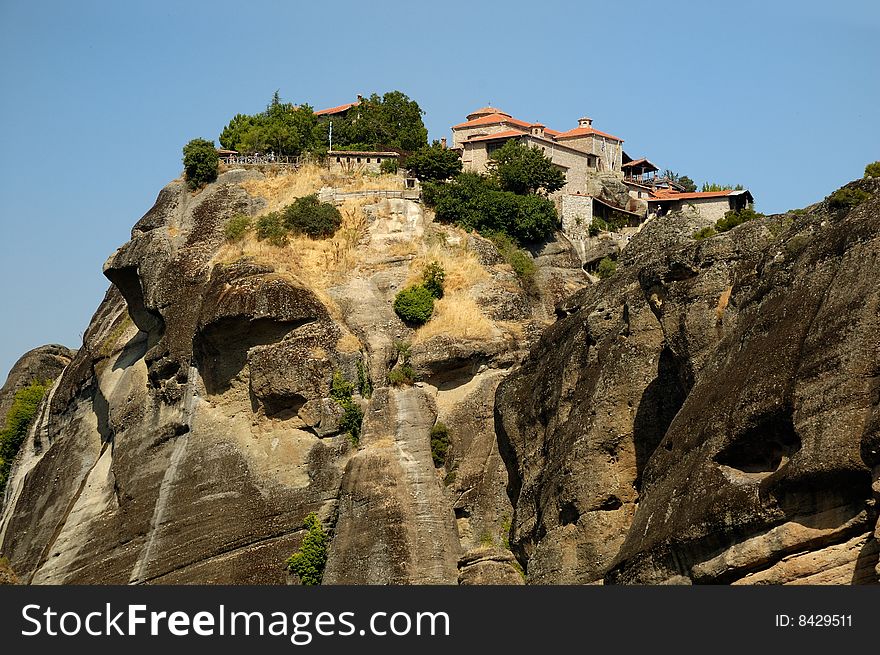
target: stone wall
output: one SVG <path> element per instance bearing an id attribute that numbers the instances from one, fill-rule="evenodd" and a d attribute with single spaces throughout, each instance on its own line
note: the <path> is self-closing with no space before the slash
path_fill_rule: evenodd
<path id="1" fill-rule="evenodd" d="M 562 231 L 574 247 L 582 261 L 584 260 L 585 242 L 589 237 L 589 228 L 592 223 L 593 211 L 593 200 L 591 196 L 567 195 L 561 195 L 561 213 Z"/>
<path id="2" fill-rule="evenodd" d="M 730 210 L 730 201 L 728 197 L 714 198 L 692 199 L 676 202 L 670 208 L 671 211 L 679 210 L 684 211 L 695 211 L 707 223 L 714 223 L 724 217 L 725 213 Z"/>
<path id="3" fill-rule="evenodd" d="M 332 171 L 351 173 L 357 172 L 362 173 L 366 172 L 375 173 L 380 173 L 380 167 L 383 160 L 397 158 L 387 155 L 367 155 L 341 152 L 337 152 L 327 156 L 326 160 L 328 168 Z"/>

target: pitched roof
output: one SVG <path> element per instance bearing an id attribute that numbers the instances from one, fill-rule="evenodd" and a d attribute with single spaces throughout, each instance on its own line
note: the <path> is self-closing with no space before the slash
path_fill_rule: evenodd
<path id="1" fill-rule="evenodd" d="M 560 134 L 561 133 L 560 131 L 545 127 L 544 131 L 545 135 L 548 135 L 554 137 Z"/>
<path id="2" fill-rule="evenodd" d="M 356 100 L 355 102 L 349 103 L 334 107 L 320 110 L 314 112 L 314 115 L 318 116 L 329 115 L 333 115 L 347 111 L 350 108 L 359 104 Z"/>
<path id="3" fill-rule="evenodd" d="M 579 127 L 556 135 L 555 139 L 560 139 L 573 138 L 592 135 L 597 135 L 622 143 L 624 140 L 607 133 L 602 132 L 591 127 Z"/>
<path id="4" fill-rule="evenodd" d="M 525 133 L 518 130 L 508 130 L 491 134 L 475 136 L 467 140 L 466 142 L 488 141 L 502 139 L 506 139 L 516 137 L 529 136 Z"/>
<path id="5" fill-rule="evenodd" d="M 654 169 L 655 171 L 660 170 L 654 164 L 645 158 L 642 158 L 628 162 L 622 164 L 622 168 L 637 167 L 644 164 L 646 168 Z"/>
<path id="6" fill-rule="evenodd" d="M 512 117 L 506 114 L 498 113 L 492 113 L 478 118 L 461 123 L 452 127 L 453 130 L 465 128 L 476 127 L 502 123 L 506 123 L 524 128 L 529 128 L 532 124 Z"/>
<path id="7" fill-rule="evenodd" d="M 668 200 L 679 200 L 698 199 L 719 198 L 734 195 L 747 194 L 751 197 L 750 193 L 747 189 L 733 190 L 728 190 L 708 192 L 689 192 L 683 193 L 672 191 L 665 189 L 658 189 L 653 192 L 655 197 L 647 200 L 650 202 L 656 202 Z"/>
<path id="8" fill-rule="evenodd" d="M 505 112 L 501 111 L 500 109 L 487 106 L 470 113 L 467 115 L 467 119 L 470 120 L 486 115 L 493 114 L 499 114 L 504 115 L 509 117 L 510 115 Z"/>

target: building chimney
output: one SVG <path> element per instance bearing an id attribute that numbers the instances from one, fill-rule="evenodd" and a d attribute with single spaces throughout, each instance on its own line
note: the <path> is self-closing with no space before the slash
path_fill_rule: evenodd
<path id="1" fill-rule="evenodd" d="M 441 146 L 443 149 L 447 149 L 447 141 L 446 137 L 442 137 L 440 141 L 441 142 Z"/>
<path id="2" fill-rule="evenodd" d="M 579 119 L 578 120 L 578 127 L 582 128 L 587 127 L 591 127 L 592 123 L 592 119 L 588 117 L 583 117 Z"/>

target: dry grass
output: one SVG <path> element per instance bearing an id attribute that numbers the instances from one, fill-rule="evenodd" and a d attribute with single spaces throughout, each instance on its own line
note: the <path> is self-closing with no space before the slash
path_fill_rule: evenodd
<path id="1" fill-rule="evenodd" d="M 264 179 L 242 181 L 239 185 L 251 195 L 265 199 L 268 204 L 267 211 L 276 211 L 290 204 L 297 198 L 317 193 L 322 187 L 334 187 L 346 191 L 381 190 L 394 190 L 403 188 L 402 179 L 394 175 L 374 175 L 358 173 L 346 174 L 330 171 L 324 167 L 313 164 L 308 164 L 297 170 L 282 169 L 276 172 L 264 174 Z"/>
<path id="2" fill-rule="evenodd" d="M 336 345 L 338 351 L 344 353 L 353 353 L 358 352 L 362 349 L 362 345 L 359 339 L 352 333 L 346 330 L 345 330 Z M 340 327 L 344 327 L 344 324 L 340 323 Z"/>
<path id="3" fill-rule="evenodd" d="M 720 296 L 715 310 L 716 320 L 719 325 L 722 324 L 724 313 L 728 305 L 732 290 L 732 286 L 729 286 Z"/>
<path id="4" fill-rule="evenodd" d="M 215 261 L 229 263 L 247 256 L 260 263 L 270 264 L 279 272 L 287 273 L 306 286 L 314 290 L 324 290 L 336 283 L 347 273 L 355 269 L 358 263 L 358 244 L 367 232 L 367 221 L 363 208 L 370 199 L 353 199 L 344 203 L 339 209 L 343 219 L 341 226 L 332 238 L 316 240 L 305 237 L 292 237 L 286 246 L 274 246 L 265 241 L 258 241 L 252 231 L 245 238 L 238 242 L 222 246 L 215 257 Z"/>
<path id="5" fill-rule="evenodd" d="M 499 331 L 491 320 L 486 317 L 472 298 L 463 291 L 446 295 L 443 299 L 436 301 L 433 316 L 426 324 L 417 330 L 414 339 L 414 343 L 422 343 L 433 337 L 443 335 L 454 339 L 471 340 L 482 340 L 498 336 Z"/>
<path id="6" fill-rule="evenodd" d="M 423 273 L 428 264 L 432 262 L 438 262 L 443 268 L 446 274 L 444 282 L 444 290 L 447 295 L 467 290 L 476 284 L 489 278 L 489 273 L 480 263 L 476 256 L 464 247 L 434 244 L 416 256 L 411 263 L 410 273 L 405 285 L 421 283 Z"/>

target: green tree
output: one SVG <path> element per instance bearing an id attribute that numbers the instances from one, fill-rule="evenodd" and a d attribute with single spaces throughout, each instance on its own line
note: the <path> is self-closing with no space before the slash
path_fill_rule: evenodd
<path id="1" fill-rule="evenodd" d="M 317 120 L 310 106 L 306 104 L 299 106 L 283 102 L 277 90 L 264 111 L 254 115 L 238 114 L 224 127 L 219 140 L 222 147 L 248 153 L 271 151 L 281 155 L 296 156 L 304 152 L 313 150 L 319 142 L 316 129 Z"/>
<path id="2" fill-rule="evenodd" d="M 491 167 L 490 176 L 496 180 L 501 190 L 515 193 L 521 195 L 539 193 L 537 192 L 552 193 L 565 185 L 565 175 L 561 170 L 553 165 L 551 160 L 543 154 L 540 148 L 527 146 L 511 138 L 500 148 L 491 155 Z"/>
<path id="3" fill-rule="evenodd" d="M 295 234 L 304 234 L 314 239 L 326 238 L 333 235 L 342 223 L 342 218 L 340 212 L 333 204 L 320 201 L 315 193 L 297 199 L 283 210 L 284 222 L 288 229 Z"/>
<path id="4" fill-rule="evenodd" d="M 327 559 L 328 537 L 321 524 L 315 512 L 307 514 L 302 527 L 308 531 L 302 541 L 300 548 L 290 557 L 285 562 L 287 569 L 298 576 L 302 584 L 306 586 L 320 585 L 322 580 Z"/>
<path id="5" fill-rule="evenodd" d="M 697 186 L 692 179 L 685 175 L 680 175 L 669 169 L 667 169 L 662 173 L 661 177 L 677 184 L 683 188 L 685 192 L 694 192 L 697 190 Z"/>
<path id="6" fill-rule="evenodd" d="M 442 181 L 454 177 L 462 172 L 462 164 L 461 159 L 457 151 L 444 148 L 440 142 L 435 140 L 430 146 L 422 147 L 406 159 L 405 166 L 410 174 L 422 181 Z"/>
<path id="7" fill-rule="evenodd" d="M 865 166 L 864 178 L 880 178 L 880 161 L 876 161 Z"/>
<path id="8" fill-rule="evenodd" d="M 0 498 L 2 498 L 13 462 L 36 416 L 41 402 L 52 381 L 39 382 L 35 381 L 27 386 L 18 390 L 14 395 L 12 404 L 5 418 L 5 423 L 0 434 Z"/>
<path id="9" fill-rule="evenodd" d="M 598 266 L 597 273 L 600 278 L 603 279 L 610 277 L 616 272 L 617 266 L 617 262 L 609 257 L 604 257 L 600 262 Z"/>
<path id="10" fill-rule="evenodd" d="M 188 142 L 183 148 L 183 162 L 186 180 L 190 189 L 196 189 L 216 180 L 219 168 L 219 158 L 213 143 L 204 139 L 196 138 Z"/>
<path id="11" fill-rule="evenodd" d="M 395 312 L 404 322 L 418 326 L 427 322 L 433 313 L 434 305 L 434 295 L 423 285 L 419 284 L 408 287 L 400 291 L 396 296 L 393 305 Z"/>
<path id="12" fill-rule="evenodd" d="M 422 119 L 423 111 L 416 102 L 400 91 L 390 91 L 381 96 L 374 93 L 349 110 L 345 118 L 333 118 L 333 133 L 334 149 L 353 149 L 376 150 L 394 149 L 412 152 L 427 145 L 427 132 Z M 327 142 L 327 131 L 320 130 L 323 143 Z"/>
<path id="13" fill-rule="evenodd" d="M 742 190 L 744 187 L 740 183 L 735 186 L 727 184 L 722 184 L 705 182 L 702 186 L 701 191 L 704 192 L 716 192 L 728 190 Z"/>
<path id="14" fill-rule="evenodd" d="M 448 453 L 449 443 L 449 432 L 447 426 L 441 422 L 437 422 L 432 428 L 430 433 L 431 443 L 432 458 L 434 465 L 438 468 L 445 465 Z"/>

